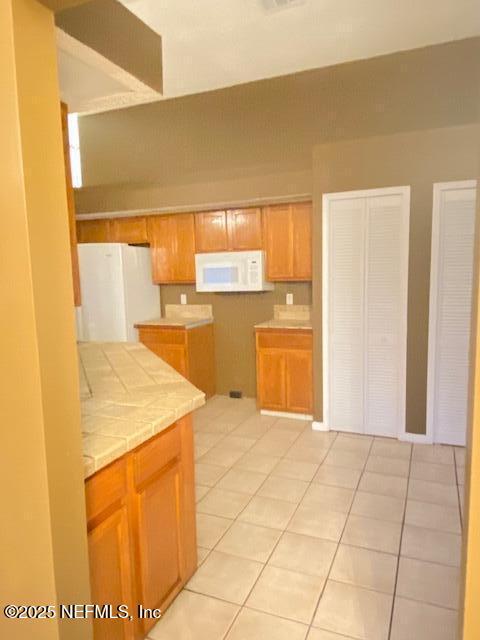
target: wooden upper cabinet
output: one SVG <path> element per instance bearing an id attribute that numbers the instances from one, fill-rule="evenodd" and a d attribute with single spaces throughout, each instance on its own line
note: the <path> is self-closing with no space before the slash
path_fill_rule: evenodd
<path id="1" fill-rule="evenodd" d="M 144 216 L 140 217 L 115 218 L 111 220 L 111 234 L 112 242 L 116 242 L 132 244 L 143 244 L 148 243 L 147 224 L 146 218 Z"/>
<path id="2" fill-rule="evenodd" d="M 77 222 L 77 234 L 78 242 L 83 243 L 95 243 L 110 242 L 112 241 L 111 228 L 111 221 L 108 219 L 97 219 L 93 220 L 82 220 Z"/>
<path id="3" fill-rule="evenodd" d="M 195 229 L 196 249 L 198 253 L 262 249 L 262 213 L 260 208 L 247 208 L 245 209 L 235 209 L 224 211 L 204 212 L 195 214 Z"/>
<path id="4" fill-rule="evenodd" d="M 213 212 L 203 212 L 195 214 L 195 239 L 196 249 L 198 253 L 216 252 L 228 251 L 227 218 L 225 211 L 215 211 Z"/>
<path id="5" fill-rule="evenodd" d="M 237 209 L 227 211 L 228 248 L 231 250 L 254 250 L 262 248 L 262 213 L 260 208 L 251 208 L 249 209 Z"/>
<path id="6" fill-rule="evenodd" d="M 152 267 L 153 281 L 159 284 L 195 282 L 195 239 L 194 214 L 176 214 L 174 215 L 166 215 L 152 216 L 148 218 L 148 239 L 150 243 L 152 256 Z"/>
<path id="7" fill-rule="evenodd" d="M 299 281 L 312 279 L 312 205 L 309 201 L 304 203 L 285 204 L 269 206 L 264 209 L 264 237 L 267 267 L 267 279 L 273 281 Z"/>
<path id="8" fill-rule="evenodd" d="M 63 145 L 65 169 L 66 187 L 68 214 L 72 269 L 74 300 L 74 306 L 81 306 L 81 299 L 79 269 L 78 253 L 77 248 L 77 237 L 75 217 L 76 217 L 74 194 L 72 182 L 70 159 L 70 150 L 68 130 L 68 108 L 66 104 L 61 103 L 61 115 L 62 127 Z"/>

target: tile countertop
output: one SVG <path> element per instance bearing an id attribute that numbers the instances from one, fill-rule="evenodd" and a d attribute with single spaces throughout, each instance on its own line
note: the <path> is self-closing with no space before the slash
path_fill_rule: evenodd
<path id="1" fill-rule="evenodd" d="M 182 417 L 205 403 L 205 395 L 161 359 L 140 343 L 78 343 L 82 422 L 82 431 L 85 477 L 89 476 L 166 428 Z"/>
<path id="2" fill-rule="evenodd" d="M 167 304 L 165 307 L 165 317 L 137 323 L 135 325 L 136 328 L 143 327 L 154 327 L 158 326 L 173 327 L 182 327 L 189 329 L 208 324 L 213 322 L 212 305 L 179 305 Z"/>
<path id="3" fill-rule="evenodd" d="M 274 305 L 274 310 L 273 319 L 255 325 L 255 329 L 297 329 L 312 330 L 311 315 L 311 308 L 307 305 Z"/>

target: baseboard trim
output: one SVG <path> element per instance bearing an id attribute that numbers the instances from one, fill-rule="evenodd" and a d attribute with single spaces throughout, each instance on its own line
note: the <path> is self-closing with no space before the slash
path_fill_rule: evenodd
<path id="1" fill-rule="evenodd" d="M 433 440 L 431 436 L 426 434 L 419 434 L 404 432 L 397 438 L 401 441 L 409 442 L 419 444 L 432 444 Z"/>
<path id="2" fill-rule="evenodd" d="M 329 430 L 327 426 L 322 422 L 318 421 L 313 421 L 312 424 L 312 430 L 317 431 L 328 432 Z"/>
<path id="3" fill-rule="evenodd" d="M 313 421 L 313 416 L 308 414 L 304 414 L 298 413 L 277 411 L 262 409 L 260 411 L 261 415 L 271 416 L 285 418 L 295 419 L 305 421 Z"/>

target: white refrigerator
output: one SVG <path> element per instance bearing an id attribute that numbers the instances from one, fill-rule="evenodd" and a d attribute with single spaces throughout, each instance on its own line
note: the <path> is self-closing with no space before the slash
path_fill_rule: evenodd
<path id="1" fill-rule="evenodd" d="M 160 316 L 160 287 L 152 283 L 151 261 L 149 248 L 117 243 L 81 243 L 78 247 L 81 294 L 82 303 L 77 312 L 77 339 L 83 341 L 138 341 L 138 333 L 134 326 L 137 322 L 156 318 Z"/>

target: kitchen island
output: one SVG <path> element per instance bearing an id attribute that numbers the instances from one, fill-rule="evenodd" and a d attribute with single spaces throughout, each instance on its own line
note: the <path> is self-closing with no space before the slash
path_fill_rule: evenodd
<path id="1" fill-rule="evenodd" d="M 133 640 L 143 638 L 156 623 L 160 611 L 164 611 L 196 569 L 196 542 L 192 422 L 191 412 L 205 403 L 205 395 L 144 346 L 137 343 L 80 343 L 79 353 L 86 502 L 92 599 L 96 604 L 112 604 L 115 615 L 117 605 L 127 605 L 132 619 L 98 619 L 94 621 L 95 640 L 117 638 Z M 144 619 L 138 617 L 138 605 L 148 610 Z"/>

